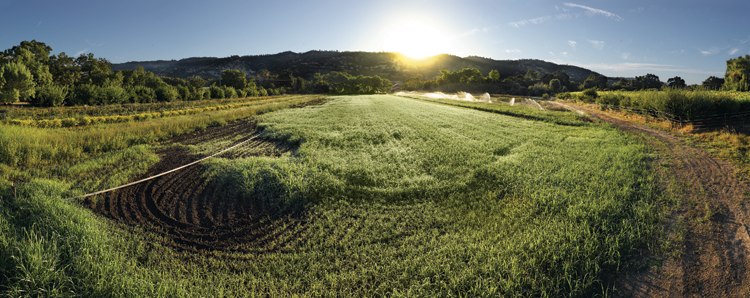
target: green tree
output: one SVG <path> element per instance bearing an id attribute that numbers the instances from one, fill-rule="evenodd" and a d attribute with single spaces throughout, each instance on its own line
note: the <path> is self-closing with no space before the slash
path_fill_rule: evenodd
<path id="1" fill-rule="evenodd" d="M 236 89 L 244 89 L 247 83 L 246 76 L 244 72 L 234 69 L 227 69 L 222 72 L 221 76 L 221 80 L 222 86 L 228 86 L 232 87 Z"/>
<path id="2" fill-rule="evenodd" d="M 51 56 L 49 62 L 49 70 L 53 78 L 54 83 L 60 86 L 66 86 L 71 87 L 80 79 L 80 67 L 76 65 L 74 58 L 68 56 L 63 52 L 55 56 Z"/>
<path id="3" fill-rule="evenodd" d="M 730 59 L 726 61 L 727 67 L 725 74 L 723 87 L 725 90 L 738 91 L 750 91 L 750 55 L 745 55 L 745 57 L 739 57 L 735 59 Z"/>
<path id="4" fill-rule="evenodd" d="M 31 101 L 31 104 L 35 106 L 46 107 L 55 107 L 62 106 L 68 93 L 67 87 L 63 86 L 56 85 L 52 85 L 39 88 L 38 89 L 35 96 Z"/>
<path id="5" fill-rule="evenodd" d="M 559 79 L 553 79 L 549 81 L 549 85 L 553 93 L 559 93 L 562 87 L 561 83 Z"/>
<path id="6" fill-rule="evenodd" d="M 211 85 L 209 91 L 210 97 L 213 99 L 219 99 L 224 98 L 224 90 L 221 88 L 215 85 Z"/>
<path id="7" fill-rule="evenodd" d="M 168 102 L 173 100 L 179 96 L 177 92 L 173 86 L 165 85 L 155 89 L 156 97 L 158 101 L 166 101 Z"/>
<path id="8" fill-rule="evenodd" d="M 490 80 L 496 82 L 500 80 L 500 75 L 498 71 L 497 70 L 493 70 L 489 72 L 488 77 Z"/>
<path id="9" fill-rule="evenodd" d="M 5 103 L 10 103 L 29 98 L 34 96 L 36 84 L 33 80 L 33 74 L 27 69 L 25 65 L 13 62 L 3 64 L 0 70 L 0 79 L 3 83 L 0 92 L 0 102 Z"/>
<path id="10" fill-rule="evenodd" d="M 683 88 L 687 87 L 687 86 L 684 80 L 678 76 L 676 76 L 676 77 L 668 79 L 667 84 L 668 87 L 675 88 Z"/>
<path id="11" fill-rule="evenodd" d="M 702 82 L 702 87 L 703 87 L 710 90 L 717 90 L 721 89 L 723 85 L 725 80 L 723 78 L 719 78 L 714 76 L 711 76 Z"/>
<path id="12" fill-rule="evenodd" d="M 188 83 L 196 89 L 205 87 L 207 82 L 206 80 L 200 77 L 196 76 L 191 76 L 193 77 L 188 78 Z"/>
<path id="13" fill-rule="evenodd" d="M 109 61 L 103 58 L 95 58 L 93 53 L 89 53 L 87 54 L 82 54 L 77 58 L 75 60 L 76 65 L 80 68 L 82 75 L 80 80 L 87 84 L 93 84 L 101 87 L 107 85 L 108 79 L 110 79 L 110 74 L 112 73 L 111 64 Z"/>
<path id="14" fill-rule="evenodd" d="M 661 88 L 662 84 L 663 84 L 660 80 L 658 76 L 651 74 L 647 74 L 644 76 L 636 76 L 631 82 L 631 88 L 635 90 L 656 89 Z"/>

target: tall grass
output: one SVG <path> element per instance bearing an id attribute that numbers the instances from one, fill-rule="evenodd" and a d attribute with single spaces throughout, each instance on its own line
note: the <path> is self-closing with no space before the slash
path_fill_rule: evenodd
<path id="1" fill-rule="evenodd" d="M 229 200 L 260 200 L 269 213 L 303 213 L 307 227 L 297 235 L 300 240 L 264 254 L 233 253 L 229 259 L 175 252 L 122 230 L 112 228 L 78 206 L 58 200 L 73 185 L 36 178 L 23 185 L 17 201 L 3 196 L 0 220 L 0 271 L 8 279 L 0 280 L 0 288 L 6 295 L 83 296 L 176 296 L 361 297 L 365 296 L 578 297 L 612 294 L 607 277 L 652 234 L 659 217 L 654 200 L 658 197 L 646 149 L 636 138 L 623 135 L 612 128 L 591 125 L 565 126 L 392 96 L 345 96 L 321 106 L 281 111 L 263 115 L 266 137 L 301 145 L 295 153 L 277 158 L 260 157 L 209 161 L 207 176 Z M 70 173 L 86 172 L 89 167 L 81 164 Z M 100 163 L 114 162 L 118 157 L 113 155 Z"/>
<path id="2" fill-rule="evenodd" d="M 256 105 L 245 106 L 229 110 L 207 111 L 199 114 L 147 120 L 148 121 L 103 124 L 82 128 L 62 128 L 54 129 L 5 125 L 0 125 L 0 164 L 12 167 L 36 167 L 43 166 L 53 163 L 63 163 L 76 160 L 85 155 L 119 150 L 140 144 L 149 144 L 173 136 L 214 125 L 286 108 L 312 100 L 318 97 L 291 97 L 284 100 L 278 100 Z"/>
<path id="3" fill-rule="evenodd" d="M 600 92 L 600 96 L 595 100 L 599 104 L 603 104 L 616 106 L 631 109 L 659 111 L 668 114 L 667 116 L 685 121 L 689 121 L 710 115 L 727 114 L 750 111 L 750 100 L 744 99 L 740 99 L 724 92 L 709 91 L 701 90 L 695 91 L 680 89 L 668 89 L 664 91 L 643 91 L 629 92 L 625 91 L 605 92 Z"/>

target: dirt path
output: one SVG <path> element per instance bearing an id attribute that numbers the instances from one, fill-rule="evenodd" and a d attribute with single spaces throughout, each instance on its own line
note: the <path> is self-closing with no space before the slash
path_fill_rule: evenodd
<path id="1" fill-rule="evenodd" d="M 665 259 L 660 268 L 651 268 L 645 271 L 633 272 L 622 278 L 617 284 L 621 297 L 750 297 L 750 212 L 748 196 L 750 187 L 734 175 L 737 168 L 729 163 L 717 159 L 709 155 L 705 150 L 688 146 L 676 136 L 670 133 L 627 121 L 610 114 L 579 107 L 567 106 L 578 111 L 584 111 L 593 117 L 612 124 L 623 131 L 640 136 L 659 151 L 662 157 L 664 184 L 668 194 L 679 198 L 679 206 L 668 214 L 666 226 L 667 237 L 675 241 L 675 247 L 671 251 L 681 252 Z"/>

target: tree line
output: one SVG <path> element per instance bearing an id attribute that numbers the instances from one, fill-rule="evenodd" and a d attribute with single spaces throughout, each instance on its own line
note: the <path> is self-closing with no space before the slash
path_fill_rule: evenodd
<path id="1" fill-rule="evenodd" d="M 666 88 L 696 90 L 700 89 L 705 90 L 750 91 L 750 54 L 746 56 L 728 60 L 726 73 L 724 79 L 712 76 L 703 81 L 701 85 L 687 85 L 681 77 L 677 76 L 662 82 L 659 77 L 653 74 L 648 74 L 630 79 L 621 78 L 618 82 L 610 84 L 610 78 L 602 75 L 592 74 L 583 82 L 577 82 L 573 80 L 563 71 L 541 74 L 537 71 L 527 70 L 526 74 L 507 77 L 501 79 L 497 70 L 490 71 L 486 77 L 476 68 L 468 68 L 458 71 L 440 70 L 440 74 L 434 78 L 426 80 L 420 75 L 406 79 L 403 84 L 402 89 L 412 91 L 433 91 L 454 92 L 459 91 L 500 93 L 516 95 L 539 96 L 555 94 L 563 92 L 571 92 L 587 90 L 624 90 L 628 91 L 649 90 L 660 90 Z"/>
<path id="2" fill-rule="evenodd" d="M 290 69 L 274 75 L 267 70 L 258 71 L 255 78 L 248 77 L 244 72 L 234 69 L 223 70 L 219 79 L 206 79 L 196 76 L 187 79 L 159 76 L 140 67 L 134 70 L 112 70 L 112 64 L 104 58 L 96 58 L 93 53 L 83 54 L 75 58 L 67 56 L 64 52 L 56 55 L 50 55 L 52 48 L 44 43 L 33 40 L 24 42 L 0 53 L 0 103 L 10 103 L 20 101 L 29 101 L 32 105 L 50 107 L 63 106 L 133 103 L 147 103 L 159 101 L 186 100 L 266 96 L 290 93 L 348 93 L 353 94 L 387 92 L 391 89 L 391 82 L 376 76 L 363 76 L 353 77 L 346 73 L 334 72 L 324 75 L 316 74 L 312 81 L 294 76 Z"/>
<path id="3" fill-rule="evenodd" d="M 157 101 L 186 100 L 264 96 L 297 93 L 369 94 L 390 92 L 393 86 L 389 80 L 375 76 L 353 76 L 344 72 L 333 72 L 325 74 L 315 74 L 311 80 L 294 76 L 290 69 L 273 75 L 267 70 L 258 70 L 253 77 L 247 77 L 246 73 L 235 69 L 223 70 L 219 79 L 206 79 L 196 76 L 186 79 L 158 76 L 140 67 L 134 70 L 113 71 L 110 62 L 103 58 L 96 58 L 93 53 L 83 54 L 76 58 L 67 56 L 64 52 L 57 55 L 50 55 L 52 48 L 43 43 L 33 40 L 24 42 L 0 53 L 0 103 L 27 101 L 36 106 L 87 105 L 127 103 L 148 103 Z M 420 75 L 406 79 L 400 88 L 408 90 L 455 92 L 459 91 L 501 93 L 517 95 L 540 96 L 591 89 L 600 90 L 659 90 L 664 88 L 750 91 L 750 55 L 728 60 L 724 79 L 712 76 L 703 81 L 701 85 L 686 85 L 684 80 L 678 76 L 663 82 L 656 75 L 648 74 L 630 79 L 622 79 L 612 84 L 607 76 L 592 74 L 583 82 L 575 82 L 563 71 L 542 74 L 529 68 L 525 74 L 502 78 L 497 70 L 491 70 L 486 77 L 478 69 L 468 68 L 457 71 L 442 70 L 433 78 L 426 78 Z"/>

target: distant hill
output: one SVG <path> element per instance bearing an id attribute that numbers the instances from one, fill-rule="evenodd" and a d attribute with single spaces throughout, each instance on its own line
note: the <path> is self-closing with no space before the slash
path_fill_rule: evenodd
<path id="1" fill-rule="evenodd" d="M 569 65 L 560 65 L 545 61 L 529 59 L 517 60 L 495 60 L 481 57 L 471 56 L 465 58 L 444 54 L 420 60 L 414 60 L 397 53 L 379 52 L 359 52 L 313 51 L 298 53 L 288 51 L 272 55 L 234 56 L 223 58 L 205 57 L 166 61 L 155 61 L 128 62 L 113 65 L 114 70 L 131 70 L 141 66 L 146 70 L 162 76 L 185 78 L 192 76 L 199 76 L 205 78 L 218 78 L 223 69 L 239 69 L 252 78 L 259 70 L 266 69 L 275 75 L 286 69 L 292 70 L 294 75 L 311 79 L 315 73 L 325 74 L 333 71 L 346 72 L 355 76 L 360 75 L 370 76 L 377 75 L 395 82 L 401 82 L 410 77 L 421 75 L 425 79 L 432 79 L 440 75 L 439 70 L 444 69 L 455 71 L 467 68 L 478 68 L 485 76 L 492 70 L 498 70 L 502 78 L 526 73 L 529 69 L 543 74 L 558 71 L 565 71 L 573 81 L 583 82 L 590 74 L 599 74 L 588 69 Z"/>

